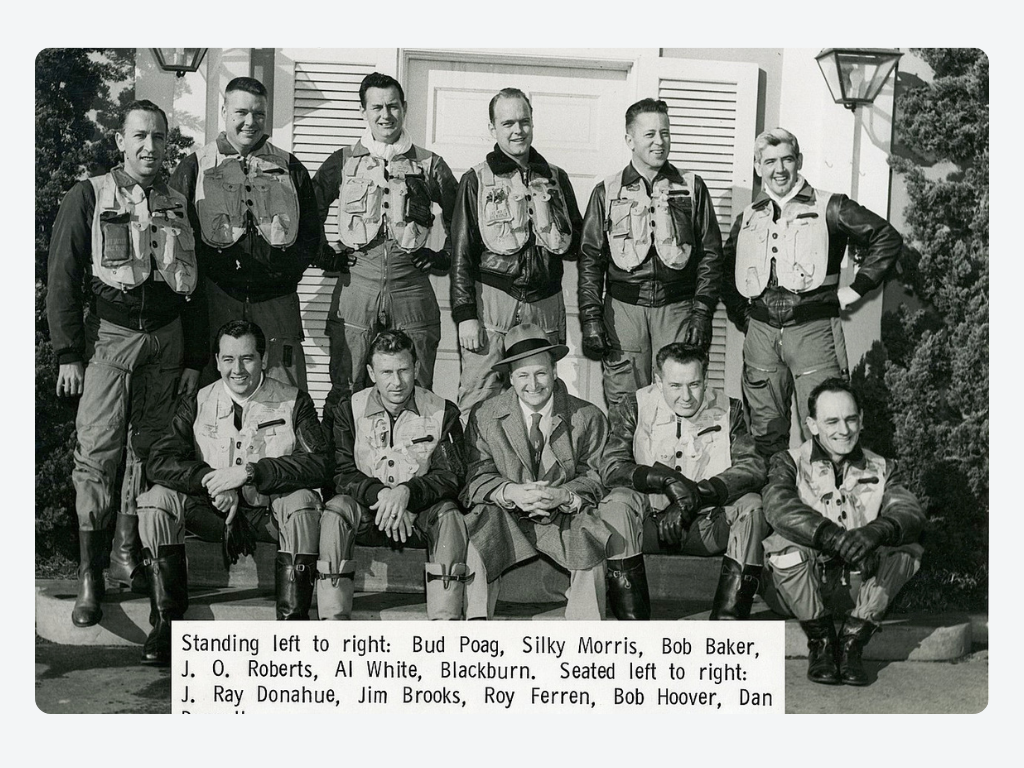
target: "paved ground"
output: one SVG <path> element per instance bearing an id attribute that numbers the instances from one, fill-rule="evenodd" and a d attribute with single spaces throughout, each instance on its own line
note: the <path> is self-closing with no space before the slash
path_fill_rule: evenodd
<path id="1" fill-rule="evenodd" d="M 867 666 L 874 679 L 873 684 L 864 688 L 822 686 L 810 683 L 805 677 L 806 660 L 787 660 L 786 702 L 788 713 L 977 713 L 984 709 L 988 700 L 988 650 L 980 650 L 959 661 L 950 663 L 900 662 L 868 662 Z M 170 711 L 170 672 L 138 665 L 139 649 L 135 647 L 96 647 L 55 645 L 39 639 L 36 645 L 36 703 L 41 711 L 49 713 L 166 713 Z"/>

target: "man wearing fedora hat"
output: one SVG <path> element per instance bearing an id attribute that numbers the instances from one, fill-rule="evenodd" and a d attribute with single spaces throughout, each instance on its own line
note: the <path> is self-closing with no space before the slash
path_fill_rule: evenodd
<path id="1" fill-rule="evenodd" d="M 467 586 L 466 619 L 492 618 L 499 591 L 501 574 L 513 565 L 540 554 L 571 573 L 566 619 L 602 620 L 605 606 L 605 549 L 611 533 L 595 512 L 603 493 L 599 470 L 608 430 L 606 418 L 596 406 L 569 395 L 564 384 L 557 378 L 556 362 L 567 354 L 567 346 L 551 343 L 541 327 L 524 323 L 509 329 L 502 358 L 493 368 L 509 377 L 512 388 L 482 403 L 470 416 L 467 432 L 468 465 L 466 483 L 460 498 L 469 512 L 466 521 L 470 536 L 467 564 L 474 578 Z"/>

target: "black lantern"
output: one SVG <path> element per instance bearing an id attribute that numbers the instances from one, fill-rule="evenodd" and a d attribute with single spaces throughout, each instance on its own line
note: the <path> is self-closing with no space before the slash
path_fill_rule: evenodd
<path id="1" fill-rule="evenodd" d="M 903 54 L 895 49 L 843 48 L 827 48 L 815 57 L 835 102 L 854 110 L 860 105 L 873 103 Z"/>
<path id="2" fill-rule="evenodd" d="M 178 77 L 183 77 L 185 73 L 197 71 L 207 50 L 206 48 L 151 48 L 161 70 L 169 72 L 175 72 Z"/>

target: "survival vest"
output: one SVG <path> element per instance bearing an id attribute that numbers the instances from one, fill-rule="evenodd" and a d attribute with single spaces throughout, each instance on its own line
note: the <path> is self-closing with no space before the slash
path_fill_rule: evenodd
<path id="1" fill-rule="evenodd" d="M 741 295 L 748 298 L 759 297 L 768 286 L 773 262 L 779 286 L 796 293 L 811 291 L 824 285 L 838 285 L 839 274 L 827 275 L 829 248 L 829 239 L 826 212 L 831 193 L 815 190 L 814 200 L 810 202 L 795 198 L 787 202 L 777 221 L 773 221 L 773 203 L 769 200 L 762 200 L 745 207 L 736 247 L 735 284 Z"/>
<path id="2" fill-rule="evenodd" d="M 266 142 L 258 149 L 244 158 L 239 154 L 222 155 L 215 140 L 197 152 L 198 166 L 195 194 L 195 205 L 204 242 L 213 247 L 224 248 L 235 244 L 246 232 L 247 217 L 251 215 L 258 232 L 272 247 L 287 248 L 296 242 L 299 226 L 299 205 L 297 193 L 289 172 L 288 154 Z"/>
<path id="3" fill-rule="evenodd" d="M 553 254 L 561 255 L 567 252 L 571 244 L 572 232 L 564 194 L 558 181 L 558 169 L 551 164 L 552 179 L 531 174 L 528 184 L 524 184 L 521 174 L 517 169 L 506 175 L 496 175 L 485 162 L 473 167 L 479 181 L 478 200 L 478 218 L 481 237 L 488 251 L 500 255 L 511 255 L 521 250 L 527 243 L 532 229 L 540 245 Z"/>
<path id="4" fill-rule="evenodd" d="M 829 519 L 846 529 L 860 528 L 878 516 L 891 466 L 885 459 L 870 451 L 862 448 L 866 460 L 863 468 L 849 463 L 845 467 L 843 480 L 837 487 L 832 462 L 827 459 L 811 461 L 813 441 L 809 440 L 800 446 L 788 450 L 797 468 L 797 487 L 801 500 Z"/>
<path id="5" fill-rule="evenodd" d="M 633 447 L 636 463 L 649 466 L 659 463 L 675 469 L 695 482 L 716 476 L 731 466 L 730 413 L 730 401 L 722 392 L 708 388 L 705 393 L 705 407 L 691 418 L 678 417 L 665 401 L 657 385 L 653 384 L 637 391 L 638 417 Z M 650 498 L 653 509 L 663 509 L 668 506 L 668 499 L 663 495 L 651 494 Z"/>
<path id="6" fill-rule="evenodd" d="M 193 427 L 194 438 L 200 458 L 216 470 L 253 463 L 265 457 L 277 458 L 290 455 L 295 451 L 296 439 L 293 415 L 298 391 L 295 387 L 265 376 L 262 385 L 242 407 L 242 429 L 235 429 L 233 413 L 233 402 L 220 380 L 200 390 L 197 396 L 197 411 Z M 245 485 L 239 491 L 249 506 L 267 506 L 270 502 L 269 496 L 258 493 L 253 486 Z"/>
<path id="7" fill-rule="evenodd" d="M 639 178 L 632 184 L 623 187 L 620 172 L 608 177 L 605 181 L 607 213 L 606 224 L 607 238 L 611 257 L 616 266 L 625 271 L 633 271 L 645 261 L 653 241 L 657 255 L 667 267 L 677 270 L 684 269 L 691 255 L 695 240 L 692 222 L 694 208 L 693 193 L 696 179 L 692 173 L 682 174 L 682 183 L 663 177 L 656 180 L 649 196 L 644 180 Z"/>
<path id="8" fill-rule="evenodd" d="M 343 172 L 339 192 L 338 227 L 340 240 L 348 247 L 360 249 L 375 239 L 386 219 L 388 236 L 404 252 L 413 252 L 426 245 L 432 219 L 431 206 L 426 180 L 434 154 L 415 147 L 416 159 L 400 155 L 387 162 L 368 154 L 350 155 L 348 147 L 343 152 Z"/>
<path id="9" fill-rule="evenodd" d="M 383 406 L 369 401 L 374 388 L 370 387 L 354 394 L 351 403 L 355 426 L 354 460 L 358 470 L 364 474 L 376 478 L 389 487 L 394 487 L 414 477 L 428 474 L 432 454 L 440 443 L 446 401 L 428 390 L 415 387 L 414 396 L 419 415 L 409 410 L 403 410 L 399 415 L 392 431 L 390 418 Z"/>
<path id="10" fill-rule="evenodd" d="M 190 295 L 195 288 L 197 279 L 194 237 L 186 214 L 187 200 L 183 195 L 160 182 L 155 183 L 147 200 L 146 191 L 137 183 L 128 188 L 119 186 L 112 173 L 90 178 L 96 198 L 91 234 L 93 274 L 107 285 L 122 290 L 136 288 L 152 276 L 155 280 L 165 282 L 176 293 Z"/>

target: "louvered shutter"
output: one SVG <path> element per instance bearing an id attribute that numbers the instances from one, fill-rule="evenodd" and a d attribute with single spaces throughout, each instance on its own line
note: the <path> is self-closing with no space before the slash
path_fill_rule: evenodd
<path id="1" fill-rule="evenodd" d="M 672 136 L 671 163 L 681 170 L 694 172 L 703 179 L 711 195 L 722 233 L 723 243 L 727 237 L 733 220 L 750 201 L 752 185 L 752 147 L 756 129 L 757 69 L 755 65 L 666 59 L 642 62 L 641 86 L 645 86 L 668 104 Z M 714 317 L 710 359 L 709 380 L 715 388 L 739 392 L 738 381 L 726 388 L 726 355 L 727 320 L 724 306 L 720 303 Z"/>

